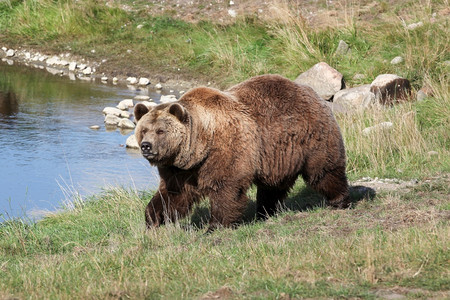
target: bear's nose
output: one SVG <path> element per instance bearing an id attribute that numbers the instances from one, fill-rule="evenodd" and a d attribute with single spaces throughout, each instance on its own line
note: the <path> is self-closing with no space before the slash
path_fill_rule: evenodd
<path id="1" fill-rule="evenodd" d="M 148 142 L 142 142 L 141 144 L 141 148 L 142 152 L 151 152 L 152 148 L 152 144 Z"/>

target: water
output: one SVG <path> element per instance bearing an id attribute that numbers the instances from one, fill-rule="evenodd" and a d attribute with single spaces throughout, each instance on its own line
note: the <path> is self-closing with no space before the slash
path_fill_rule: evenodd
<path id="1" fill-rule="evenodd" d="M 64 201 L 70 200 L 75 191 L 84 197 L 98 193 L 104 188 L 121 186 L 140 190 L 157 188 L 158 179 L 157 171 L 146 162 L 138 152 L 128 150 L 123 146 L 130 133 L 123 135 L 117 130 L 109 132 L 104 128 L 102 111 L 105 106 L 115 106 L 121 100 L 141 94 L 147 95 L 156 100 L 161 96 L 148 90 L 133 91 L 126 88 L 80 81 L 73 81 L 41 71 L 23 67 L 0 64 L 0 222 L 7 217 L 21 217 L 25 215 L 32 218 L 47 210 L 53 211 L 59 208 Z M 101 129 L 97 131 L 88 128 L 92 125 L 100 125 Z"/>

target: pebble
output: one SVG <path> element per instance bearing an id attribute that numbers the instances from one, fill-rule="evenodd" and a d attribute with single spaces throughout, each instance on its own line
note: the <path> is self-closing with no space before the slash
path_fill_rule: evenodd
<path id="1" fill-rule="evenodd" d="M 395 57 L 394 59 L 392 59 L 390 63 L 394 65 L 402 63 L 404 61 L 403 57 L 399 56 Z"/>
<path id="2" fill-rule="evenodd" d="M 77 66 L 77 63 L 75 62 L 71 62 L 69 65 L 69 71 L 73 71 L 72 72 L 76 70 Z"/>
<path id="3" fill-rule="evenodd" d="M 100 128 L 101 127 L 97 125 L 93 125 L 93 126 L 88 127 L 93 130 L 99 130 Z"/>
<path id="4" fill-rule="evenodd" d="M 157 83 L 155 86 L 155 87 L 157 90 L 161 90 L 162 88 L 162 87 L 161 83 Z"/>
<path id="5" fill-rule="evenodd" d="M 118 124 L 118 127 L 126 129 L 134 129 L 136 126 L 131 120 L 127 119 L 121 119 Z"/>
<path id="6" fill-rule="evenodd" d="M 101 81 L 105 81 L 104 82 L 108 81 L 108 77 L 104 76 L 102 78 L 101 76 Z"/>
<path id="7" fill-rule="evenodd" d="M 92 70 L 91 67 L 87 67 L 81 72 L 85 75 L 89 75 L 92 74 Z"/>
<path id="8" fill-rule="evenodd" d="M 129 84 L 133 84 L 132 85 L 137 83 L 138 81 L 136 77 L 129 77 L 126 79 Z"/>
<path id="9" fill-rule="evenodd" d="M 148 78 L 142 77 L 139 80 L 138 85 L 142 86 L 146 86 L 150 84 L 150 80 Z"/>
<path id="10" fill-rule="evenodd" d="M 6 56 L 9 57 L 13 57 L 15 54 L 15 50 L 11 49 L 10 49 L 6 51 Z"/>
<path id="11" fill-rule="evenodd" d="M 146 101 L 150 100 L 150 97 L 145 95 L 138 95 L 134 97 L 135 100 L 140 101 Z"/>

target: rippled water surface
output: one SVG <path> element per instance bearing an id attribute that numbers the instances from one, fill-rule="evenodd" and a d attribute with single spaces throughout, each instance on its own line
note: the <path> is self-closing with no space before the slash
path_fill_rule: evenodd
<path id="1" fill-rule="evenodd" d="M 25 67 L 0 64 L 0 222 L 9 217 L 28 216 L 33 217 L 46 210 L 54 210 L 60 207 L 63 202 L 70 199 L 74 191 L 86 196 L 100 192 L 104 187 L 119 186 L 141 189 L 152 189 L 157 186 L 158 178 L 156 169 L 152 168 L 138 153 L 129 151 L 123 146 L 130 133 L 123 135 L 117 130 L 109 132 L 104 128 L 102 111 L 105 106 L 115 106 L 120 100 L 141 94 L 148 95 L 157 101 L 159 95 L 146 89 L 134 91 L 126 88 L 80 81 L 74 81 L 50 74 L 42 70 L 33 70 Z M 96 131 L 88 128 L 92 125 L 100 125 L 101 129 Z"/>

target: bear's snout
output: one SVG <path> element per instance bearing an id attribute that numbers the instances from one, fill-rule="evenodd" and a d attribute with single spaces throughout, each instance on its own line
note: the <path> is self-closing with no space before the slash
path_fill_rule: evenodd
<path id="1" fill-rule="evenodd" d="M 156 154 L 152 149 L 152 144 L 149 142 L 142 142 L 140 146 L 141 148 L 142 153 L 144 157 L 150 157 L 156 155 Z"/>

